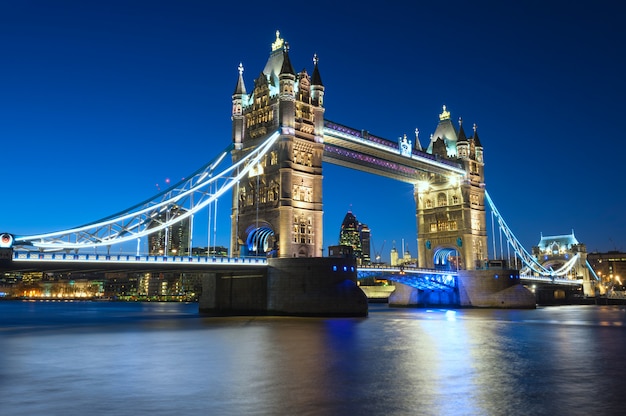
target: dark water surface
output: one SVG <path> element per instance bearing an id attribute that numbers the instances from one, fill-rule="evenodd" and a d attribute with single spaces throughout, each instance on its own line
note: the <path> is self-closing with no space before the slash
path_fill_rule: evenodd
<path id="1" fill-rule="evenodd" d="M 0 301 L 0 415 L 346 415 L 626 415 L 626 308 L 618 306 L 566 306 L 521 310 L 487 310 L 391 309 L 384 305 L 371 305 L 368 318 L 315 318 L 257 317 L 211 318 L 198 315 L 197 304 L 163 303 L 45 302 Z"/>

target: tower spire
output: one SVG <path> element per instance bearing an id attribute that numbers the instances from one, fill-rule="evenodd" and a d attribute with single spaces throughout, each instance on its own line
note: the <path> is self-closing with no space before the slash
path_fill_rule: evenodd
<path id="1" fill-rule="evenodd" d="M 313 59 L 314 64 L 314 68 L 312 78 L 312 85 L 323 86 L 322 80 L 319 72 L 318 65 L 319 58 L 318 58 L 317 54 L 314 54 Z"/>
<path id="2" fill-rule="evenodd" d="M 277 51 L 283 48 L 284 43 L 284 39 L 280 38 L 280 31 L 278 30 L 276 30 L 276 41 L 271 44 L 272 52 Z"/>
<path id="3" fill-rule="evenodd" d="M 246 90 L 245 85 L 243 78 L 243 74 L 244 68 L 241 62 L 240 61 L 238 68 L 238 70 L 239 74 L 238 79 L 234 93 L 235 95 L 240 94 L 246 94 Z"/>

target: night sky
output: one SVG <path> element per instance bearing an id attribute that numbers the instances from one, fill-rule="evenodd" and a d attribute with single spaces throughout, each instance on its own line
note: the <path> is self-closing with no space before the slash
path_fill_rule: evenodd
<path id="1" fill-rule="evenodd" d="M 317 54 L 325 92 L 326 119 L 393 140 L 418 128 L 423 147 L 436 126 L 444 104 L 455 122 L 461 116 L 467 133 L 475 122 L 484 149 L 486 188 L 514 234 L 529 251 L 543 236 L 573 233 L 590 251 L 626 250 L 626 197 L 623 168 L 626 139 L 623 134 L 626 106 L 624 55 L 626 34 L 619 2 L 430 2 L 426 5 L 389 1 L 369 6 L 362 2 L 224 2 L 217 7 L 208 1 L 0 1 L 0 134 L 3 171 L 0 231 L 23 235 L 62 230 L 94 221 L 134 205 L 197 170 L 231 142 L 231 101 L 241 61 L 248 92 L 267 61 L 277 29 L 290 46 L 290 57 L 295 70 L 313 71 L 313 54 Z M 385 261 L 393 245 L 416 253 L 415 208 L 411 185 L 331 165 L 324 165 L 324 248 L 337 243 L 341 223 L 348 209 L 372 229 L 373 253 L 381 249 Z M 230 199 L 219 202 L 217 244 L 229 246 Z M 199 231 L 193 245 L 206 246 L 206 235 Z"/>

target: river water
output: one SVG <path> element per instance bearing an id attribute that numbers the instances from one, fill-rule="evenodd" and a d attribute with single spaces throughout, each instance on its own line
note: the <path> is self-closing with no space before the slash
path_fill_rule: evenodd
<path id="1" fill-rule="evenodd" d="M 387 415 L 626 415 L 626 308 L 622 306 L 557 306 L 533 310 L 419 309 L 393 309 L 384 304 L 373 304 L 367 318 L 203 317 L 197 314 L 197 304 L 167 303 L 48 302 L 0 301 L 0 415 L 13 415 Z"/>

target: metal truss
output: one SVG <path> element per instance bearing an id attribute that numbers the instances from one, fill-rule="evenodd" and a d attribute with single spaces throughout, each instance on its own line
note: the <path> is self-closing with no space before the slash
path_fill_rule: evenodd
<path id="1" fill-rule="evenodd" d="M 581 255 L 577 254 L 556 270 L 546 268 L 541 264 L 531 255 L 527 251 L 516 238 L 500 214 L 487 191 L 485 191 L 485 197 L 488 202 L 493 215 L 497 218 L 500 229 L 504 234 L 508 243 L 512 246 L 516 254 L 522 261 L 525 267 L 521 272 L 521 274 L 528 274 L 533 272 L 542 276 L 557 277 L 562 277 L 568 274 L 576 264 Z"/>
<path id="2" fill-rule="evenodd" d="M 152 233 L 159 231 L 192 216 L 220 197 L 234 186 L 251 170 L 256 168 L 261 159 L 281 135 L 277 130 L 260 145 L 235 164 L 218 169 L 233 148 L 232 143 L 227 147 L 214 159 L 192 174 L 188 179 L 184 179 L 150 199 L 116 214 L 88 224 L 67 230 L 43 234 L 26 236 L 15 236 L 14 245 L 26 249 L 36 249 L 41 251 L 76 250 L 95 247 L 115 245 L 138 239 Z"/>

